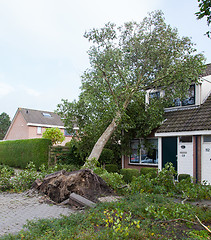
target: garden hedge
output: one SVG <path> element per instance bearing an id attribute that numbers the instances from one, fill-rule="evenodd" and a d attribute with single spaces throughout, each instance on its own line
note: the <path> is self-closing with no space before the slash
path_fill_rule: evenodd
<path id="1" fill-rule="evenodd" d="M 158 171 L 157 168 L 147 167 L 143 167 L 145 168 L 141 168 L 140 171 L 140 175 L 143 175 L 150 174 L 152 178 L 156 178 L 157 176 Z"/>
<path id="2" fill-rule="evenodd" d="M 3 164 L 8 165 L 11 167 L 21 168 L 24 169 L 27 165 L 29 162 L 33 162 L 35 164 L 36 168 L 40 168 L 38 167 L 43 164 L 48 164 L 49 148 L 51 144 L 51 140 L 47 139 L 41 139 L 43 138 L 39 139 L 34 139 L 18 140 L 4 141 L 0 142 L 0 164 Z"/>
<path id="3" fill-rule="evenodd" d="M 115 164 L 107 164 L 106 163 L 105 168 L 108 172 L 116 173 L 114 172 L 119 172 L 118 166 Z"/>
<path id="4" fill-rule="evenodd" d="M 120 170 L 120 174 L 123 175 L 123 179 L 126 183 L 130 183 L 132 180 L 134 175 L 134 177 L 139 177 L 140 175 L 140 173 L 138 169 L 135 169 L 125 168 Z"/>

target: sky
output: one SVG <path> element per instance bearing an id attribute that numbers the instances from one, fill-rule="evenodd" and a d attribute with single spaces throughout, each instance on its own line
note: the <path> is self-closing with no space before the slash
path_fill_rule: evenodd
<path id="1" fill-rule="evenodd" d="M 208 29 L 206 19 L 197 20 L 194 13 L 198 11 L 198 4 L 197 0 L 117 0 L 78 0 L 76 1 L 70 0 L 2 0 L 0 2 L 0 114 L 5 111 L 12 119 L 18 107 L 47 111 L 53 111 L 57 109 L 57 104 L 61 103 L 61 99 L 67 99 L 70 101 L 77 100 L 80 93 L 81 79 L 82 74 L 89 66 L 89 60 L 87 52 L 90 46 L 87 40 L 83 36 L 85 32 L 93 28 L 98 28 L 103 27 L 106 22 L 112 22 L 121 25 L 126 22 L 131 21 L 141 22 L 148 12 L 156 10 L 162 10 L 167 24 L 177 28 L 180 36 L 189 36 L 196 45 L 198 52 L 203 52 L 207 59 L 206 63 L 211 63 L 211 40 L 207 38 L 204 34 Z"/>

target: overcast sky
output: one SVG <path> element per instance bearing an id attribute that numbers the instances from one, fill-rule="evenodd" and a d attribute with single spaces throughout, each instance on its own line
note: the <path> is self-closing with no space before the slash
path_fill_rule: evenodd
<path id="1" fill-rule="evenodd" d="M 111 0 L 104 1 L 98 0 L 56 0 L 0 0 L 0 114 L 5 111 L 12 119 L 18 107 L 22 107 L 39 110 L 54 111 L 62 98 L 71 101 L 77 98 L 80 92 L 81 79 L 80 77 L 89 66 L 87 51 L 89 48 L 88 40 L 83 37 L 84 32 L 96 27 L 103 27 L 105 23 L 110 21 L 120 25 L 128 21 L 134 20 L 140 22 L 150 12 L 154 10 L 163 10 L 166 22 L 172 26 L 178 28 L 180 36 L 186 36 L 191 37 L 199 52 L 204 52 L 207 59 L 207 63 L 211 63 L 211 40 L 207 38 L 204 34 L 208 29 L 206 24 L 206 20 L 196 20 L 195 12 L 198 11 L 198 4 L 197 0 Z"/>

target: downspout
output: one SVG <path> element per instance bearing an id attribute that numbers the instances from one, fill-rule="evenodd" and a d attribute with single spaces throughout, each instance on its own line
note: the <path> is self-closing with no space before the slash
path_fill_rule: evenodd
<path id="1" fill-rule="evenodd" d="M 122 155 L 122 169 L 124 169 L 124 162 L 125 160 L 124 155 Z"/>
<path id="2" fill-rule="evenodd" d="M 198 138 L 199 137 L 195 136 L 196 147 L 195 151 L 196 155 L 196 184 L 198 181 Z"/>

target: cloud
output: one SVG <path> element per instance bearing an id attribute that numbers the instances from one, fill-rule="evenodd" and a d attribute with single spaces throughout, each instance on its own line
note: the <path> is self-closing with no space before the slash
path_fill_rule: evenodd
<path id="1" fill-rule="evenodd" d="M 25 92 L 27 94 L 34 97 L 39 97 L 40 96 L 40 92 L 37 91 L 31 88 L 24 86 L 22 88 Z"/>
<path id="2" fill-rule="evenodd" d="M 2 82 L 0 82 L 0 97 L 3 97 L 9 94 L 14 91 L 14 88 L 10 85 L 6 83 Z"/>

